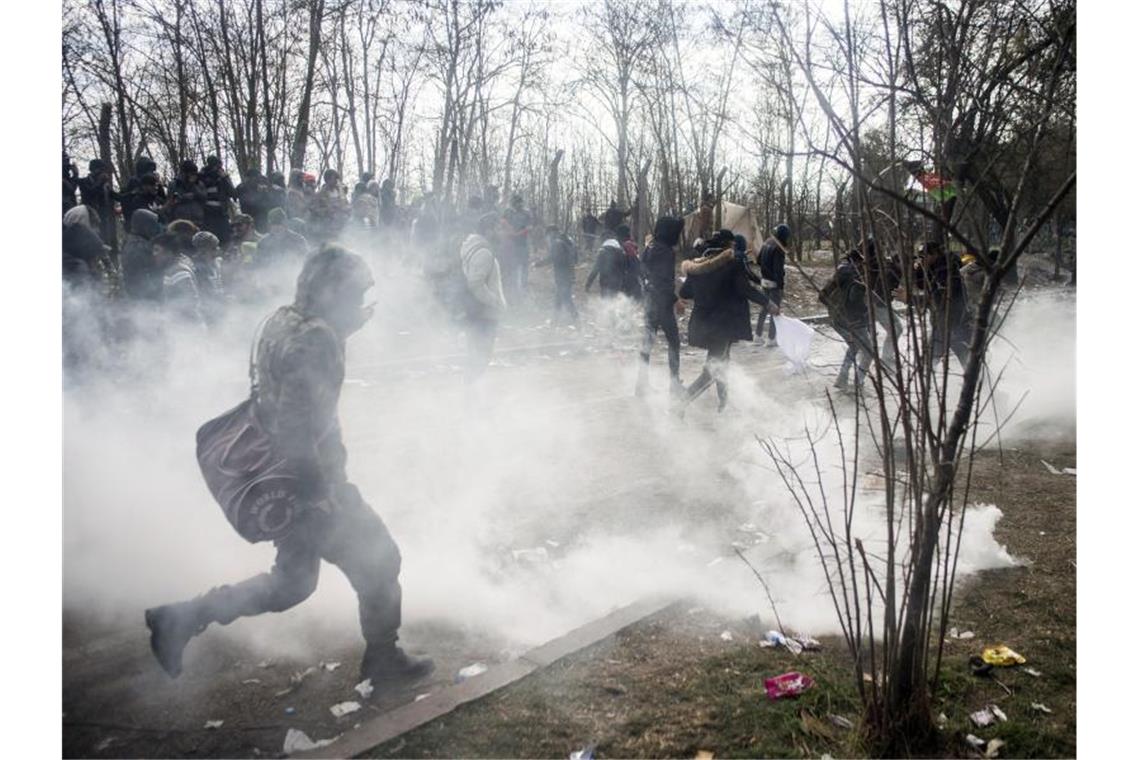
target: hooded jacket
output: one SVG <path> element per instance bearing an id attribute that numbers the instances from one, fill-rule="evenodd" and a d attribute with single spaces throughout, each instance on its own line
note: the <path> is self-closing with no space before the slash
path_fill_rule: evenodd
<path id="1" fill-rule="evenodd" d="M 680 291 L 681 297 L 695 301 L 690 319 L 688 342 L 693 347 L 712 348 L 740 340 L 751 340 L 753 336 L 748 304 L 749 300 L 765 307 L 770 299 L 749 284 L 744 266 L 731 248 L 712 252 L 699 258 L 684 261 L 681 268 L 685 278 Z"/>
<path id="2" fill-rule="evenodd" d="M 607 239 L 599 249 L 596 256 L 594 265 L 587 278 L 585 286 L 586 290 L 590 288 L 595 279 L 599 279 L 599 286 L 602 297 L 606 297 L 614 295 L 622 290 L 627 263 L 623 249 L 616 239 Z"/>
<path id="3" fill-rule="evenodd" d="M 678 242 L 685 223 L 679 218 L 664 217 L 657 220 L 654 230 L 653 241 L 641 254 L 640 259 L 644 281 L 644 287 L 651 306 L 674 303 L 677 299 L 675 290 L 676 272 L 676 259 L 674 248 Z"/>
<path id="4" fill-rule="evenodd" d="M 479 234 L 469 234 L 460 246 L 460 263 L 466 282 L 468 291 L 472 298 L 469 316 L 497 320 L 506 307 L 506 301 L 503 292 L 499 265 L 486 239 Z"/>
<path id="5" fill-rule="evenodd" d="M 786 248 L 774 237 L 769 237 L 764 242 L 757 255 L 757 262 L 760 268 L 762 278 L 775 284 L 776 288 L 783 290 L 785 286 L 785 264 Z"/>
<path id="6" fill-rule="evenodd" d="M 79 274 L 83 272 L 93 272 L 96 263 L 104 254 L 104 245 L 93 223 L 89 208 L 84 205 L 78 205 L 67 212 L 63 218 L 62 253 L 64 273 Z"/>
<path id="7" fill-rule="evenodd" d="M 319 290 L 328 281 L 312 267 L 306 265 L 298 279 L 294 303 L 280 308 L 265 321 L 256 342 L 251 381 L 257 416 L 272 441 L 275 452 L 297 464 L 300 472 L 308 472 L 329 484 L 346 482 L 346 453 L 341 436 L 337 407 L 344 378 L 345 358 L 345 339 L 320 312 Z"/>
<path id="8" fill-rule="evenodd" d="M 121 254 L 124 291 L 131 298 L 153 301 L 160 300 L 162 293 L 162 279 L 154 260 L 151 240 L 162 231 L 162 225 L 158 217 L 154 212 L 144 209 L 137 209 L 130 218 L 130 232 L 127 236 Z"/>

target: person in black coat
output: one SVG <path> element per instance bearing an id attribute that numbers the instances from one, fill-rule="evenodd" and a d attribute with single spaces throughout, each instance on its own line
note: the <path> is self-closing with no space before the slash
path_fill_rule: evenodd
<path id="1" fill-rule="evenodd" d="M 648 386 L 648 371 L 650 354 L 656 333 L 659 329 L 665 334 L 668 348 L 668 364 L 674 393 L 680 395 L 684 388 L 679 378 L 680 358 L 680 339 L 676 319 L 677 300 L 676 289 L 676 249 L 684 227 L 684 220 L 676 217 L 661 217 L 656 221 L 652 241 L 641 254 L 640 260 L 645 294 L 645 325 L 635 395 L 644 395 Z"/>
<path id="2" fill-rule="evenodd" d="M 719 400 L 718 411 L 723 411 L 727 402 L 727 388 L 725 373 L 732 343 L 753 338 L 748 302 L 754 302 L 775 314 L 779 314 L 779 305 L 771 302 L 768 296 L 750 284 L 743 264 L 734 250 L 732 234 L 718 233 L 704 256 L 682 262 L 682 272 L 685 278 L 680 291 L 681 298 L 695 301 L 689 324 L 689 345 L 707 349 L 707 358 L 701 373 L 685 392 L 685 404 L 690 403 L 715 382 Z"/>
<path id="3" fill-rule="evenodd" d="M 771 302 L 777 305 L 781 304 L 785 281 L 785 262 L 787 247 L 791 234 L 790 228 L 785 224 L 779 224 L 773 231 L 773 235 L 764 242 L 757 255 L 757 264 L 759 265 L 762 279 L 761 287 Z M 764 323 L 768 316 L 776 316 L 771 310 L 766 309 L 760 312 L 756 328 L 756 337 L 760 338 L 763 334 Z M 776 330 L 775 321 L 773 318 L 769 327 L 767 346 L 776 346 Z"/>
<path id="4" fill-rule="evenodd" d="M 859 270 L 850 256 L 839 264 L 833 276 L 819 292 L 819 301 L 826 306 L 831 325 L 848 346 L 834 387 L 845 391 L 848 385 L 848 377 L 852 366 L 856 366 L 856 390 L 861 388 L 873 354 L 869 327 L 867 290 L 860 278 Z M 856 359 L 862 355 L 856 365 Z"/>
<path id="5" fill-rule="evenodd" d="M 944 360 L 952 351 L 964 369 L 968 357 L 970 336 L 969 313 L 965 288 L 960 272 L 960 261 L 957 255 L 945 249 L 940 241 L 932 240 L 925 243 L 923 250 L 923 257 L 914 263 L 915 287 L 922 292 L 916 296 L 914 305 L 927 307 L 931 324 L 931 340 L 927 357 L 928 362 Z"/>
<path id="6" fill-rule="evenodd" d="M 619 242 L 612 238 L 607 240 L 599 249 L 596 256 L 594 265 L 587 278 L 584 291 L 588 292 L 596 278 L 599 282 L 600 293 L 603 298 L 610 298 L 617 295 L 621 291 L 624 280 L 625 254 Z"/>

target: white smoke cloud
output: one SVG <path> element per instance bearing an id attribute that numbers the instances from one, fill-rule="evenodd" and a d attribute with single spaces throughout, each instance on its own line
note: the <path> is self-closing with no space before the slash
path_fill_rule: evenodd
<path id="1" fill-rule="evenodd" d="M 732 613 L 770 615 L 761 588 L 746 566 L 730 554 L 732 541 L 742 542 L 777 596 L 784 624 L 822 634 L 838 630 L 821 569 L 801 514 L 755 438 L 793 439 L 823 420 L 822 386 L 832 378 L 790 378 L 779 368 L 756 370 L 739 362 L 730 368 L 731 408 L 718 417 L 712 388 L 681 421 L 668 414 L 662 341 L 654 348 L 654 394 L 644 401 L 632 399 L 637 333 L 629 328 L 630 305 L 616 303 L 593 315 L 598 325 L 565 357 L 552 347 L 521 355 L 504 352 L 485 378 L 482 407 L 472 411 L 462 381 L 462 340 L 438 311 L 414 267 L 376 259 L 378 316 L 350 342 L 341 416 L 349 455 L 349 474 L 402 547 L 405 622 L 439 619 L 524 646 L 536 644 L 619 606 L 650 594 L 693 595 Z M 124 368 L 90 373 L 64 392 L 64 609 L 101 611 L 132 626 L 147 606 L 180 599 L 270 568 L 273 547 L 247 544 L 232 531 L 204 486 L 194 456 L 194 433 L 200 424 L 240 401 L 247 391 L 248 340 L 273 303 L 240 307 L 207 341 L 189 334 L 172 338 L 158 367 L 155 344 L 137 345 Z M 1064 419 L 1072 413 L 1072 386 L 1042 349 L 1072 342 L 1071 315 L 1051 301 L 1026 300 L 1004 329 L 1021 352 L 1019 370 L 1006 378 L 1011 388 L 1030 386 L 1037 398 L 1018 415 L 1021 421 Z M 356 626 L 355 596 L 337 569 L 325 564 L 318 593 L 285 616 L 297 624 Z M 1014 561 L 991 537 L 1001 505 L 976 508 L 967 519 L 960 575 Z M 861 489 L 854 526 L 870 550 L 886 540 L 878 491 Z M 572 342 L 571 333 L 505 328 L 500 344 Z M 828 439 L 819 448 L 830 492 L 841 489 L 838 448 Z M 685 351 L 682 374 L 689 381 L 699 371 L 701 352 Z M 270 633 L 255 620 L 230 625 L 233 635 Z M 543 548 L 530 558 L 512 551 Z"/>

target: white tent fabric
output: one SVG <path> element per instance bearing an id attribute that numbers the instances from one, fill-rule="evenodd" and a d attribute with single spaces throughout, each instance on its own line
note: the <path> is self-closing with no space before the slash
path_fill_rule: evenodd
<path id="1" fill-rule="evenodd" d="M 723 201 L 721 205 L 721 227 L 732 230 L 734 234 L 739 234 L 745 237 L 751 249 L 757 250 L 766 236 L 756 224 L 750 207 Z M 697 236 L 698 210 L 684 216 L 685 225 L 684 232 L 684 239 L 687 245 L 691 245 Z"/>

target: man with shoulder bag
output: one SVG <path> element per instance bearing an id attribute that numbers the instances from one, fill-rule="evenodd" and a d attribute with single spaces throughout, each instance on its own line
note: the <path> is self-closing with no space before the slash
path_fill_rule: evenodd
<path id="1" fill-rule="evenodd" d="M 171 677 L 181 674 L 184 646 L 211 623 L 227 624 L 240 617 L 283 611 L 303 602 L 316 589 L 321 559 L 336 565 L 347 576 L 358 596 L 360 620 L 366 646 L 360 675 L 376 684 L 421 678 L 433 670 L 432 660 L 406 655 L 396 644 L 401 617 L 400 552 L 384 524 L 347 479 L 337 406 L 344 377 L 345 340 L 371 317 L 372 308 L 363 306 L 364 295 L 374 282 L 365 261 L 340 246 L 328 245 L 306 262 L 298 279 L 294 303 L 276 310 L 262 325 L 251 352 L 251 397 L 227 413 L 205 424 L 198 432 L 198 460 L 208 486 L 236 531 L 251 542 L 272 540 L 278 551 L 273 569 L 236 584 L 215 588 L 192 600 L 146 610 L 153 654 Z"/>

